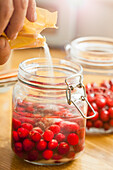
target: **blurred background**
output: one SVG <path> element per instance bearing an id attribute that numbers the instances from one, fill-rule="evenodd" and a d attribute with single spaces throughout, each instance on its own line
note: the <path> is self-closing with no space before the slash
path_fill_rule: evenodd
<path id="1" fill-rule="evenodd" d="M 37 6 L 40 7 L 50 10 L 51 12 L 58 11 L 58 21 L 57 23 L 58 29 L 48 29 L 44 30 L 42 34 L 46 37 L 47 43 L 49 45 L 50 49 L 60 49 L 64 50 L 64 47 L 68 44 L 73 40 L 79 37 L 88 36 L 100 36 L 113 38 L 113 0 L 36 0 Z M 32 56 L 32 57 L 39 56 L 37 57 L 43 56 L 42 49 L 38 48 L 39 49 L 31 49 L 31 53 L 26 53 L 27 50 L 13 50 L 10 58 L 6 64 L 0 66 L 0 71 L 6 71 L 12 69 L 17 68 L 20 62 L 23 61 L 23 55 L 25 60 L 26 59 Z M 57 54 L 56 50 L 55 53 Z"/>
<path id="2" fill-rule="evenodd" d="M 48 9 L 48 10 L 53 11 L 57 10 L 58 12 L 58 21 L 57 26 L 58 24 L 58 29 L 56 30 L 52 29 L 54 30 L 49 29 L 44 31 L 43 34 L 46 36 L 48 45 L 52 47 L 62 47 L 69 43 L 74 39 L 83 36 L 101 36 L 113 38 L 113 0 L 36 0 L 37 4 L 38 7 L 42 7 Z"/>

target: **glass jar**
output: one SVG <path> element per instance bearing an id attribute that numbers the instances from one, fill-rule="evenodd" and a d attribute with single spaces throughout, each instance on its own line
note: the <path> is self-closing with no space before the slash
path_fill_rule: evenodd
<path id="1" fill-rule="evenodd" d="M 113 39 L 110 39 L 102 37 L 81 37 L 71 42 L 71 44 L 66 46 L 66 50 L 68 54 L 67 57 L 70 60 L 74 63 L 78 63 L 82 65 L 84 72 L 83 70 L 84 79 L 84 83 L 86 87 L 87 97 L 89 102 L 96 112 L 96 116 L 90 120 L 87 120 L 87 133 L 109 133 L 113 132 Z M 92 115 L 92 110 L 88 107 L 87 113 L 89 117 L 90 116 Z"/>
<path id="2" fill-rule="evenodd" d="M 34 58 L 22 62 L 19 66 L 18 81 L 14 87 L 13 96 L 13 105 L 12 128 L 12 148 L 15 153 L 21 158 L 28 162 L 35 164 L 42 165 L 53 165 L 62 164 L 75 159 L 82 153 L 84 149 L 85 135 L 85 128 L 86 122 L 83 117 L 88 118 L 86 117 L 87 109 L 87 103 L 80 97 L 84 98 L 85 94 L 84 89 L 82 85 L 82 68 L 81 66 L 65 60 L 53 59 L 53 67 L 49 68 L 47 58 Z"/>

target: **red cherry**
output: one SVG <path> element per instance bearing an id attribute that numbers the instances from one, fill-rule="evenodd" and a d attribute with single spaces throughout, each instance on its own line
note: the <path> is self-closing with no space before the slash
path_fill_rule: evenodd
<path id="1" fill-rule="evenodd" d="M 98 110 L 97 104 L 93 102 L 92 104 L 91 102 L 91 105 L 95 111 L 99 111 Z M 89 110 L 91 110 L 90 107 Z"/>
<path id="2" fill-rule="evenodd" d="M 96 82 L 92 82 L 94 83 L 91 83 L 91 87 L 96 88 L 98 86 Z"/>
<path id="3" fill-rule="evenodd" d="M 73 118 L 75 116 L 71 113 L 68 113 L 66 116 L 66 117 Z"/>
<path id="4" fill-rule="evenodd" d="M 71 151 L 66 155 L 67 157 L 68 158 L 74 159 L 75 157 L 75 152 Z"/>
<path id="5" fill-rule="evenodd" d="M 40 151 L 41 151 L 45 150 L 47 146 L 47 142 L 45 142 L 42 138 L 37 144 L 36 148 Z"/>
<path id="6" fill-rule="evenodd" d="M 52 158 L 52 159 L 57 160 L 63 159 L 62 158 L 62 156 L 56 153 L 55 153 Z"/>
<path id="7" fill-rule="evenodd" d="M 72 133 L 68 135 L 67 140 L 70 145 L 77 145 L 79 141 L 79 140 L 78 136 L 74 133 Z"/>
<path id="8" fill-rule="evenodd" d="M 77 153 L 83 150 L 84 150 L 84 141 L 81 145 L 81 143 L 73 146 L 75 152 Z"/>
<path id="9" fill-rule="evenodd" d="M 59 126 L 60 126 L 60 123 L 64 120 L 60 119 L 56 119 L 58 120 L 54 120 L 56 121 L 55 124 Z"/>
<path id="10" fill-rule="evenodd" d="M 55 111 L 54 114 L 55 115 L 60 117 L 61 115 L 62 117 L 62 112 L 60 111 Z"/>
<path id="11" fill-rule="evenodd" d="M 38 142 L 41 138 L 41 134 L 38 132 L 34 130 L 32 130 L 29 134 L 31 139 L 36 142 Z"/>
<path id="12" fill-rule="evenodd" d="M 60 133 L 56 135 L 55 139 L 59 142 L 61 142 L 65 140 L 65 135 L 61 133 Z"/>
<path id="13" fill-rule="evenodd" d="M 34 117 L 34 114 L 27 112 L 19 112 L 19 114 L 25 117 L 32 118 Z"/>
<path id="14" fill-rule="evenodd" d="M 88 94 L 87 97 L 88 101 L 91 103 L 95 101 L 95 98 L 94 93 L 90 93 L 92 94 Z"/>
<path id="15" fill-rule="evenodd" d="M 43 153 L 43 158 L 47 160 L 51 159 L 53 155 L 53 151 L 49 150 L 45 150 Z"/>
<path id="16" fill-rule="evenodd" d="M 19 137 L 17 132 L 15 131 L 12 132 L 12 136 L 14 140 L 15 141 L 17 141 L 15 142 L 19 141 Z"/>
<path id="17" fill-rule="evenodd" d="M 38 155 L 39 155 L 38 151 L 34 150 L 33 150 L 29 152 L 28 157 L 29 162 L 30 161 L 34 161 L 38 159 Z"/>
<path id="18" fill-rule="evenodd" d="M 100 93 L 95 93 L 95 100 L 98 98 L 103 98 L 103 95 Z M 99 88 L 99 90 L 100 90 L 100 89 Z"/>
<path id="19" fill-rule="evenodd" d="M 87 120 L 86 125 L 89 130 L 91 127 L 93 127 L 93 124 L 91 120 Z"/>
<path id="20" fill-rule="evenodd" d="M 23 149 L 26 151 L 31 151 L 32 150 L 34 146 L 34 142 L 30 141 L 32 140 L 26 139 L 23 141 Z"/>
<path id="21" fill-rule="evenodd" d="M 113 99 L 112 99 L 108 97 L 107 98 L 107 105 L 111 107 L 113 107 Z"/>
<path id="22" fill-rule="evenodd" d="M 58 134 L 60 131 L 60 127 L 57 125 L 52 125 L 48 128 L 55 134 Z"/>
<path id="23" fill-rule="evenodd" d="M 24 153 L 21 151 L 19 152 L 14 149 L 16 148 L 13 149 L 17 156 L 23 159 L 24 157 Z"/>
<path id="24" fill-rule="evenodd" d="M 23 128 L 19 128 L 17 131 L 20 138 L 26 138 L 28 136 L 29 132 L 27 129 Z"/>
<path id="25" fill-rule="evenodd" d="M 109 83 L 112 87 L 113 83 L 113 79 L 111 79 L 110 81 L 109 79 Z"/>
<path id="26" fill-rule="evenodd" d="M 106 98 L 101 95 L 99 96 L 100 95 L 96 96 L 96 99 L 95 100 L 98 107 L 103 108 L 106 104 Z"/>
<path id="27" fill-rule="evenodd" d="M 100 117 L 102 121 L 108 121 L 109 119 L 109 112 L 106 110 L 102 110 L 100 113 Z"/>
<path id="28" fill-rule="evenodd" d="M 38 120 L 41 120 L 38 118 L 41 118 L 41 115 L 37 114 L 32 115 Z"/>
<path id="29" fill-rule="evenodd" d="M 70 149 L 69 145 L 65 142 L 61 142 L 58 147 L 58 153 L 62 155 L 65 154 L 67 154 L 68 153 Z"/>
<path id="30" fill-rule="evenodd" d="M 95 86 L 94 88 L 93 86 L 93 91 L 94 93 L 98 93 L 100 90 L 101 89 L 97 86 Z"/>
<path id="31" fill-rule="evenodd" d="M 104 123 L 103 127 L 104 125 L 104 130 L 109 130 L 110 129 L 110 125 L 108 123 Z"/>
<path id="32" fill-rule="evenodd" d="M 14 129 L 18 129 L 21 125 L 21 121 L 17 119 L 13 118 L 12 121 L 12 125 Z"/>
<path id="33" fill-rule="evenodd" d="M 113 84 L 110 89 L 113 93 Z"/>
<path id="34" fill-rule="evenodd" d="M 53 139 L 48 143 L 48 148 L 51 150 L 56 148 L 58 145 L 58 144 L 57 140 Z"/>
<path id="35" fill-rule="evenodd" d="M 17 106 L 18 105 L 22 107 L 26 106 L 25 105 L 23 102 L 18 100 L 17 102 Z"/>
<path id="36" fill-rule="evenodd" d="M 76 123 L 71 122 L 67 121 L 62 121 L 60 125 L 61 128 L 63 132 L 75 132 L 79 130 L 80 128 L 80 126 Z"/>
<path id="37" fill-rule="evenodd" d="M 79 139 L 83 139 L 85 136 L 85 128 L 79 128 L 81 129 L 77 132 Z"/>
<path id="38" fill-rule="evenodd" d="M 102 87 L 104 87 L 108 89 L 110 88 L 110 85 L 108 81 L 106 80 L 105 80 L 99 85 Z"/>
<path id="39" fill-rule="evenodd" d="M 85 86 L 86 90 L 87 93 L 91 91 L 92 87 L 90 83 L 89 83 Z"/>
<path id="40" fill-rule="evenodd" d="M 37 103 L 35 104 L 34 104 L 37 108 L 38 109 L 44 109 L 45 107 L 45 105 L 42 105 Z"/>
<path id="41" fill-rule="evenodd" d="M 43 135 L 44 140 L 49 141 L 51 141 L 53 139 L 54 135 L 52 131 L 50 130 L 46 130 Z"/>
<path id="42" fill-rule="evenodd" d="M 26 108 L 27 113 L 28 112 L 33 112 L 31 113 L 35 112 L 35 108 L 34 110 L 33 105 L 28 105 Z"/>
<path id="43" fill-rule="evenodd" d="M 111 119 L 109 123 L 113 128 L 113 119 Z"/>
<path id="44" fill-rule="evenodd" d="M 24 112 L 25 110 L 25 108 L 21 107 L 17 107 L 16 110 L 18 112 Z"/>
<path id="45" fill-rule="evenodd" d="M 108 110 L 110 118 L 113 118 L 113 107 L 110 107 Z"/>
<path id="46" fill-rule="evenodd" d="M 102 128 L 103 124 L 104 123 L 100 120 L 96 120 L 94 123 L 94 127 L 98 128 Z"/>
<path id="47" fill-rule="evenodd" d="M 96 115 L 92 118 L 90 119 L 94 121 L 98 119 L 99 115 L 100 114 L 96 111 L 95 110 Z M 89 115 L 90 116 L 94 115 L 94 113 L 92 112 L 90 112 Z"/>
<path id="48" fill-rule="evenodd" d="M 40 127 L 36 127 L 32 129 L 40 133 L 41 135 L 43 133 L 42 129 Z"/>
<path id="49" fill-rule="evenodd" d="M 65 108 L 62 108 L 60 109 L 63 116 L 65 116 L 71 112 L 69 110 Z"/>
<path id="50" fill-rule="evenodd" d="M 33 127 L 32 124 L 28 123 L 22 123 L 22 125 L 21 126 L 26 129 L 30 131 L 34 128 Z"/>
<path id="51" fill-rule="evenodd" d="M 21 152 L 22 150 L 22 143 L 21 142 L 17 142 L 16 144 L 15 142 L 15 151 L 17 152 Z"/>
<path id="52" fill-rule="evenodd" d="M 33 125 L 35 124 L 35 121 L 32 117 L 31 119 L 26 117 L 21 117 L 19 118 L 22 123 L 29 123 Z"/>

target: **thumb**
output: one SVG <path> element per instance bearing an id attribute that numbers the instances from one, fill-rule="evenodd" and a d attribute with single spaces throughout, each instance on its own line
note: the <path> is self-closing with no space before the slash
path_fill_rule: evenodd
<path id="1" fill-rule="evenodd" d="M 6 62 L 8 59 L 11 51 L 10 46 L 6 38 L 2 36 L 0 36 L 0 65 L 1 65 L 5 63 L 6 63 Z"/>

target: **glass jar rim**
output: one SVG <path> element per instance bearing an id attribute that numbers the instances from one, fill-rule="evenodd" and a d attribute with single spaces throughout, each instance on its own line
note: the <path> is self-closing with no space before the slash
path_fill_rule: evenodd
<path id="1" fill-rule="evenodd" d="M 68 54 L 74 59 L 81 60 L 82 63 L 87 62 L 88 65 L 95 65 L 97 64 L 99 66 L 113 66 L 113 40 L 112 38 L 100 37 L 88 36 L 90 37 L 81 37 L 76 39 L 71 42 L 69 49 L 71 54 Z M 79 52 L 83 53 L 85 55 L 79 55 Z M 86 53 L 89 56 L 87 57 L 86 58 Z M 105 56 L 106 54 L 106 58 Z"/>
<path id="2" fill-rule="evenodd" d="M 18 79 L 22 82 L 28 85 L 35 87 L 45 88 L 54 89 L 67 89 L 63 86 L 67 86 L 66 85 L 65 81 L 61 83 L 51 83 L 46 82 L 48 78 L 49 79 L 54 79 L 54 78 L 58 80 L 65 79 L 72 76 L 72 78 L 75 74 L 80 75 L 82 75 L 83 71 L 83 69 L 81 65 L 77 63 L 74 63 L 70 61 L 62 59 L 56 58 L 52 58 L 53 62 L 56 62 L 56 64 L 54 63 L 52 64 L 54 65 L 48 68 L 57 69 L 61 69 L 67 72 L 69 72 L 70 76 L 51 76 L 40 75 L 36 74 L 37 69 L 43 68 L 41 69 L 47 69 L 48 67 L 47 63 L 44 67 L 44 61 L 47 62 L 47 59 L 45 58 L 30 58 L 32 59 L 28 59 L 20 63 L 19 68 Z M 39 81 L 39 77 L 40 78 L 45 81 Z M 58 64 L 60 65 L 61 63 L 61 66 L 58 66 Z M 36 62 L 37 60 L 37 64 Z"/>

